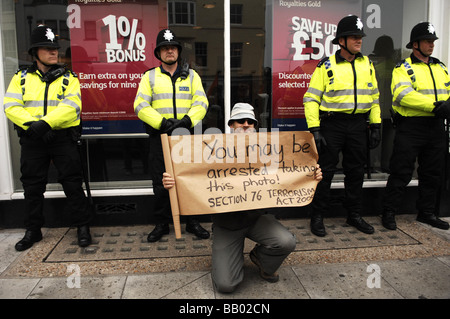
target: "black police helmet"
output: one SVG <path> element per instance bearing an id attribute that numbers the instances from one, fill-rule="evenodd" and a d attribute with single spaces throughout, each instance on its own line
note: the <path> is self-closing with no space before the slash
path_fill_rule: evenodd
<path id="1" fill-rule="evenodd" d="M 339 44 L 339 38 L 348 36 L 353 35 L 362 36 L 362 37 L 366 36 L 364 32 L 363 31 L 363 24 L 360 18 L 354 15 L 350 15 L 341 19 L 338 24 L 337 29 L 336 36 L 332 41 L 333 44 Z"/>
<path id="2" fill-rule="evenodd" d="M 55 34 L 51 28 L 47 26 L 43 25 L 40 25 L 32 31 L 31 36 L 31 44 L 29 48 L 28 52 L 31 56 L 33 49 L 41 47 L 49 47 L 59 49 L 60 47 L 58 43 L 58 40 Z"/>
<path id="3" fill-rule="evenodd" d="M 410 37 L 410 41 L 406 46 L 406 48 L 410 49 L 413 47 L 413 43 L 422 40 L 429 39 L 433 40 L 437 40 L 438 38 L 436 35 L 434 26 L 431 23 L 427 22 L 422 22 L 416 25 L 415 25 L 411 31 Z"/>
<path id="4" fill-rule="evenodd" d="M 171 30 L 167 29 L 163 29 L 158 33 L 156 41 L 156 46 L 154 50 L 154 54 L 156 58 L 160 60 L 159 54 L 158 54 L 160 47 L 167 45 L 172 45 L 178 47 L 178 54 L 181 55 L 182 47 L 176 36 Z"/>

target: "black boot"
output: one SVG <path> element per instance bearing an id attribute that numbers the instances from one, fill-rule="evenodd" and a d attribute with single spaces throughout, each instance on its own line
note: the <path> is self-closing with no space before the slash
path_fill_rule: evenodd
<path id="1" fill-rule="evenodd" d="M 362 219 L 362 217 L 357 213 L 350 213 L 348 217 L 346 223 L 352 226 L 353 226 L 363 233 L 370 234 L 374 233 L 374 228 Z"/>
<path id="2" fill-rule="evenodd" d="M 315 214 L 311 216 L 311 220 L 310 224 L 311 232 L 315 235 L 320 237 L 324 237 L 326 235 L 326 231 L 323 222 L 323 218 L 321 214 Z"/>
<path id="3" fill-rule="evenodd" d="M 80 226 L 77 228 L 78 244 L 81 247 L 85 247 L 89 246 L 92 242 L 92 239 L 90 233 L 90 229 L 88 225 L 82 225 L 84 226 Z"/>
<path id="4" fill-rule="evenodd" d="M 169 234 L 169 225 L 167 224 L 157 224 L 151 233 L 148 235 L 147 240 L 149 242 L 155 242 L 161 239 L 162 236 L 166 234 Z"/>
<path id="5" fill-rule="evenodd" d="M 186 225 L 186 231 L 193 234 L 202 239 L 207 239 L 210 237 L 210 233 L 205 229 L 197 222 L 188 222 Z"/>
<path id="6" fill-rule="evenodd" d="M 387 229 L 392 230 L 396 230 L 397 227 L 395 219 L 395 213 L 391 211 L 387 210 L 384 210 L 382 216 L 382 225 Z"/>
<path id="7" fill-rule="evenodd" d="M 32 247 L 35 242 L 39 242 L 42 238 L 42 234 L 41 230 L 37 230 L 35 231 L 31 230 L 27 230 L 24 236 L 20 241 L 16 243 L 15 248 L 18 251 L 23 251 Z"/>
<path id="8" fill-rule="evenodd" d="M 417 221 L 428 224 L 432 226 L 440 229 L 447 230 L 449 229 L 449 223 L 446 222 L 438 218 L 434 213 L 426 212 L 419 212 L 419 213 L 416 219 Z"/>

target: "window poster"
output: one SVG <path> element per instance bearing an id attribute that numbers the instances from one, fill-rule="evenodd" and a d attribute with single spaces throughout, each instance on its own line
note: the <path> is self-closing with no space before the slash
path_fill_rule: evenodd
<path id="1" fill-rule="evenodd" d="M 166 11 L 161 8 L 156 0 L 70 0 L 67 10 L 71 41 L 70 52 L 65 52 L 68 63 L 77 74 L 80 81 L 82 98 L 82 117 L 83 135 L 140 133 L 144 132 L 143 124 L 134 113 L 133 104 L 141 77 L 146 70 L 159 65 L 159 61 L 155 58 L 153 53 L 158 32 L 167 26 L 167 18 Z"/>
<path id="2" fill-rule="evenodd" d="M 338 22 L 344 17 L 350 14 L 361 16 L 362 0 L 325 0 L 319 1 L 281 0 L 273 2 L 273 53 L 272 89 L 273 97 L 272 104 L 273 110 L 272 127 L 281 130 L 298 131 L 307 129 L 303 103 L 303 97 L 309 86 L 310 79 L 319 61 L 325 57 L 332 55 L 340 48 L 336 45 L 332 45 L 332 41 L 335 37 Z"/>

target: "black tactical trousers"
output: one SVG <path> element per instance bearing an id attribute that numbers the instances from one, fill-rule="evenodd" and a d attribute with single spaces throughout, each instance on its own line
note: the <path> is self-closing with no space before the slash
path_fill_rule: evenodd
<path id="1" fill-rule="evenodd" d="M 170 202 L 169 192 L 164 187 L 162 183 L 162 177 L 165 170 L 164 158 L 160 135 L 156 133 L 151 133 L 149 136 L 149 146 L 150 154 L 149 159 L 150 161 L 149 166 L 149 170 L 152 181 L 153 189 L 155 196 L 153 213 L 156 224 L 167 224 L 172 222 L 172 212 Z M 186 216 L 186 223 L 192 223 L 197 222 L 197 218 L 190 216 Z"/>
<path id="2" fill-rule="evenodd" d="M 86 196 L 82 188 L 82 170 L 80 157 L 76 143 L 70 135 L 69 130 L 62 130 L 54 135 L 51 141 L 46 143 L 42 139 L 38 140 L 32 139 L 25 135 L 20 138 L 21 150 L 21 181 L 24 189 L 25 205 L 26 209 L 25 226 L 27 230 L 39 230 L 44 224 L 43 208 L 44 200 L 44 194 L 48 180 L 49 165 L 52 161 L 58 172 L 58 182 L 61 183 L 65 194 L 67 198 L 66 211 L 69 214 L 72 226 L 80 226 L 89 223 L 91 217 Z"/>
<path id="3" fill-rule="evenodd" d="M 384 197 L 383 206 L 384 210 L 397 213 L 402 201 L 407 185 L 411 181 L 413 173 L 416 167 L 416 159 L 418 164 L 417 171 L 419 182 L 418 190 L 419 192 L 416 206 L 419 212 L 435 212 L 437 196 L 444 172 L 445 139 L 444 120 L 431 117 L 402 117 L 398 123 L 395 134 L 393 153 L 390 160 L 390 175 L 388 180 Z"/>
<path id="4" fill-rule="evenodd" d="M 364 177 L 364 167 L 367 156 L 367 126 L 365 114 L 349 115 L 336 113 L 333 115 L 322 119 L 320 128 L 322 134 L 326 141 L 327 146 L 322 146 L 319 156 L 319 163 L 322 170 L 323 177 L 322 181 L 318 184 L 315 196 L 312 203 L 312 214 L 315 215 L 326 213 L 329 208 L 330 192 L 331 183 L 339 162 L 339 156 L 341 152 L 343 156 L 342 162 L 344 177 L 345 195 L 344 206 L 347 210 L 349 215 L 352 213 L 361 213 L 362 207 L 362 188 Z"/>

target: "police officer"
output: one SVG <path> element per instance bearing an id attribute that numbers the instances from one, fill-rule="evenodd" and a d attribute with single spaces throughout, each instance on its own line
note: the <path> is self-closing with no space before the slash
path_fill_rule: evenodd
<path id="1" fill-rule="evenodd" d="M 412 50 L 412 54 L 406 59 L 397 64 L 393 71 L 391 87 L 393 95 L 393 109 L 396 115 L 396 129 L 393 152 L 390 162 L 390 174 L 387 184 L 383 204 L 382 224 L 388 229 L 396 229 L 395 215 L 398 211 L 407 185 L 411 180 L 417 158 L 419 166 L 417 170 L 419 182 L 418 191 L 418 197 L 416 205 L 418 211 L 417 220 L 435 227 L 443 229 L 449 229 L 449 224 L 435 216 L 439 187 L 444 166 L 445 144 L 445 136 L 444 119 L 450 119 L 450 78 L 447 68 L 436 58 L 431 56 L 434 48 L 434 42 L 438 39 L 432 24 L 428 22 L 422 22 L 413 27 L 410 36 L 410 40 L 406 47 Z"/>
<path id="2" fill-rule="evenodd" d="M 52 29 L 41 24 L 32 32 L 29 53 L 35 60 L 31 66 L 19 70 L 13 77 L 4 98 L 4 107 L 6 115 L 14 124 L 20 138 L 21 152 L 21 181 L 23 185 L 25 201 L 25 222 L 26 232 L 24 237 L 15 246 L 16 250 L 23 251 L 42 239 L 41 228 L 44 224 L 43 207 L 49 166 L 52 160 L 59 173 L 58 180 L 62 185 L 67 198 L 67 209 L 70 214 L 73 225 L 77 226 L 78 244 L 82 247 L 88 246 L 92 242 L 88 224 L 90 219 L 88 203 L 82 187 L 82 173 L 81 162 L 77 146 L 77 140 L 79 136 L 81 105 L 80 84 L 76 75 L 63 66 L 58 65 L 58 41 Z"/>
<path id="3" fill-rule="evenodd" d="M 312 76 L 309 87 L 303 98 L 307 123 L 309 130 L 314 136 L 319 155 L 319 163 L 323 173 L 323 179 L 319 184 L 312 204 L 311 221 L 311 232 L 318 236 L 325 236 L 326 232 L 323 222 L 323 215 L 329 208 L 330 187 L 339 159 L 339 153 L 342 152 L 345 190 L 345 198 L 344 205 L 348 213 L 347 223 L 355 227 L 362 232 L 370 234 L 374 232 L 373 227 L 363 220 L 360 215 L 362 208 L 362 187 L 364 176 L 364 165 L 366 161 L 367 147 L 373 148 L 377 147 L 380 141 L 380 128 L 381 124 L 378 89 L 374 67 L 371 61 L 360 53 L 362 40 L 365 35 L 363 31 L 363 24 L 357 16 L 352 15 L 343 18 L 338 24 L 336 36 L 332 43 L 339 44 L 341 49 L 331 56 L 321 60 L 317 66 Z M 367 140 L 367 120 L 370 124 L 369 146 Z"/>
<path id="4" fill-rule="evenodd" d="M 167 28 L 158 32 L 154 54 L 161 62 L 160 66 L 146 71 L 142 77 L 134 104 L 135 113 L 146 125 L 150 141 L 150 167 L 155 197 L 155 213 L 156 225 L 154 229 L 148 236 L 148 242 L 156 242 L 165 234 L 169 233 L 169 223 L 172 217 L 168 192 L 162 185 L 162 178 L 165 171 L 160 135 L 166 133 L 170 135 L 178 128 L 190 129 L 204 118 L 208 107 L 208 101 L 199 75 L 193 70 L 179 63 L 182 46 L 173 32 Z M 209 232 L 202 227 L 194 217 L 187 217 L 186 230 L 203 239 L 209 238 Z"/>

